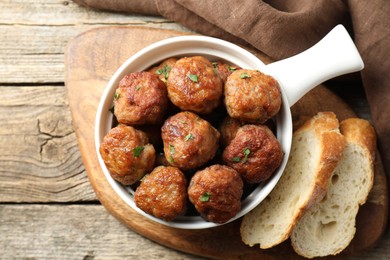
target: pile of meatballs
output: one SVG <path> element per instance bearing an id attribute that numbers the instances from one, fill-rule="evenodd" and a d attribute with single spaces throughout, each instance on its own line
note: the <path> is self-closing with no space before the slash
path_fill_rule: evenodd
<path id="1" fill-rule="evenodd" d="M 272 119 L 281 108 L 281 92 L 277 81 L 272 77 L 256 70 L 243 69 L 222 61 L 212 62 L 202 56 L 179 58 L 170 58 L 147 70 L 126 75 L 120 82 L 115 94 L 113 111 L 115 122 L 100 145 L 100 153 L 112 177 L 123 185 L 130 186 L 135 190 L 134 199 L 136 206 L 145 212 L 166 221 L 172 221 L 179 216 L 187 215 L 190 208 L 205 220 L 217 223 L 225 223 L 235 216 L 241 209 L 241 201 L 247 187 L 253 187 L 271 177 L 282 161 L 284 154 L 278 141 L 274 134 L 275 126 Z"/>

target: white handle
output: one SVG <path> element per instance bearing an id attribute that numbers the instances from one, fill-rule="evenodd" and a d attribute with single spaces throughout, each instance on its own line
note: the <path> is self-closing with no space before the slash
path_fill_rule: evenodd
<path id="1" fill-rule="evenodd" d="M 270 74 L 276 78 L 283 89 L 291 106 L 310 90 L 316 86 L 329 79 L 345 74 L 362 70 L 364 66 L 363 62 L 354 43 L 343 25 L 338 25 L 333 29 L 318 43 L 309 49 L 295 56 L 279 61 L 270 64 L 266 66 L 265 72 Z"/>

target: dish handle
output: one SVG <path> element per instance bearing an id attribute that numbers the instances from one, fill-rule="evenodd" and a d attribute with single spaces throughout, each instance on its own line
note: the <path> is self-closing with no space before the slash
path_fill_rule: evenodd
<path id="1" fill-rule="evenodd" d="M 359 53 L 352 39 L 343 25 L 337 25 L 322 39 L 312 47 L 303 52 L 289 58 L 272 63 L 266 66 L 264 72 L 270 74 L 276 78 L 282 87 L 289 102 L 290 107 L 294 104 L 304 95 L 313 88 L 327 80 L 338 76 L 362 70 L 364 65 Z"/>

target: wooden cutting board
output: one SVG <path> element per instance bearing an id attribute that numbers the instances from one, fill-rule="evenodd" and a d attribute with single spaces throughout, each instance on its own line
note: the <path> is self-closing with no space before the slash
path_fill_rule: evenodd
<path id="1" fill-rule="evenodd" d="M 251 248 L 242 243 L 239 232 L 240 219 L 228 224 L 216 228 L 200 230 L 184 230 L 167 227 L 153 222 L 138 214 L 122 201 L 110 186 L 99 166 L 94 146 L 94 129 L 95 115 L 102 91 L 113 74 L 122 63 L 140 49 L 156 41 L 171 37 L 184 35 L 180 32 L 140 27 L 105 27 L 88 31 L 73 39 L 69 44 L 66 51 L 65 66 L 65 81 L 73 122 L 73 126 L 77 136 L 82 157 L 89 179 L 100 201 L 110 213 L 130 228 L 142 235 L 162 245 L 196 255 L 220 259 L 240 258 L 251 259 L 258 259 L 299 258 L 292 249 L 289 240 L 269 250 L 261 250 L 256 246 Z M 357 254 L 372 247 L 379 240 L 385 229 L 388 210 L 388 195 L 386 177 L 378 155 L 375 167 L 376 173 L 374 187 L 366 204 L 360 209 L 357 219 L 357 233 L 351 244 L 342 254 L 346 255 Z M 338 116 L 339 120 L 355 116 L 352 110 L 338 97 L 323 86 L 318 86 L 306 95 L 292 108 L 295 128 L 309 117 L 320 111 L 334 111 Z M 255 54 L 266 63 L 270 62 L 269 58 L 259 52 Z"/>

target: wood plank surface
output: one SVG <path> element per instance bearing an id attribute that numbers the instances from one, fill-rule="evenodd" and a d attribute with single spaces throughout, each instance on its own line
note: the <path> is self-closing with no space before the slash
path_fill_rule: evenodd
<path id="1" fill-rule="evenodd" d="M 55 202 L 88 201 L 97 199 L 91 188 L 81 160 L 76 138 L 72 127 L 71 118 L 64 87 L 50 86 L 42 86 L 40 87 L 2 87 L 0 102 L 0 122 L 6 122 L 7 127 L 0 127 L 0 187 L 1 193 L 0 202 Z"/>
<path id="2" fill-rule="evenodd" d="M 64 50 L 68 41 L 72 38 L 84 31 L 98 27 L 124 24 L 181 30 L 188 30 L 182 26 L 160 17 L 149 17 L 116 13 L 98 12 L 85 8 L 80 7 L 71 1 L 55 0 L 26 0 L 20 1 L 0 0 L 0 83 L 56 83 L 63 82 L 64 64 Z"/>
<path id="3" fill-rule="evenodd" d="M 191 257 L 191 259 L 202 259 L 190 256 L 174 250 L 169 250 L 133 232 L 129 232 L 128 229 L 106 212 L 102 206 L 97 205 L 0 205 L 0 245 L 1 259 L 128 259 L 183 259 Z"/>
<path id="4" fill-rule="evenodd" d="M 0 131 L 0 259 L 201 259 L 201 257 L 185 254 L 157 244 L 150 240 L 138 235 L 110 215 L 103 206 L 98 203 L 89 181 L 78 150 L 75 133 L 70 126 L 71 121 L 66 92 L 64 88 L 64 51 L 68 42 L 76 35 L 93 28 L 116 25 L 134 25 L 145 27 L 172 29 L 185 32 L 191 31 L 184 27 L 160 17 L 144 16 L 96 11 L 78 6 L 70 0 L 0 0 L 0 114 L 2 121 Z M 390 254 L 390 236 L 388 231 L 376 248 L 351 259 L 387 259 Z M 369 118 L 364 94 L 359 93 L 352 105 L 358 104 L 358 114 Z M 342 90 L 347 99 L 351 98 L 348 90 Z"/>
<path id="5" fill-rule="evenodd" d="M 0 245 L 1 259 L 106 259 L 110 260 L 119 259 L 168 259 L 172 260 L 181 259 L 190 259 L 197 260 L 206 258 L 187 254 L 164 247 L 130 230 L 110 214 L 100 205 L 68 205 L 52 204 L 48 205 L 20 204 L 15 205 L 3 204 L 0 209 Z M 387 233 L 374 250 L 368 251 L 361 255 L 347 258 L 352 260 L 375 259 L 387 259 L 390 254 L 390 237 Z"/>
<path id="6" fill-rule="evenodd" d="M 94 122 L 97 106 L 102 92 L 110 77 L 121 64 L 134 53 L 144 47 L 159 40 L 183 34 L 179 32 L 138 27 L 107 27 L 88 31 L 74 39 L 69 45 L 66 55 L 66 75 L 65 80 L 68 93 L 70 108 L 84 163 L 92 185 L 101 203 L 106 207 L 108 211 L 129 227 L 143 235 L 155 241 L 178 250 L 198 255 L 221 259 L 229 257 L 255 259 L 260 257 L 272 259 L 278 259 L 282 257 L 299 258 L 291 249 L 288 241 L 269 250 L 260 250 L 256 247 L 250 248 L 242 243 L 239 232 L 240 220 L 213 229 L 195 230 L 186 230 L 170 228 L 146 219 L 132 209 L 113 191 L 99 166 L 94 145 Z M 388 203 L 386 177 L 379 159 L 376 164 L 376 172 L 374 188 L 367 203 L 361 209 L 358 216 L 356 236 L 349 247 L 344 251 L 342 255 L 350 255 L 359 253 L 372 247 L 382 235 L 386 226 Z M 318 86 L 297 102 L 292 109 L 293 118 L 296 127 L 315 114 L 320 111 L 334 111 L 340 120 L 355 116 L 355 114 L 344 101 L 322 86 Z M 256 53 L 260 57 L 267 58 L 260 53 Z"/>

